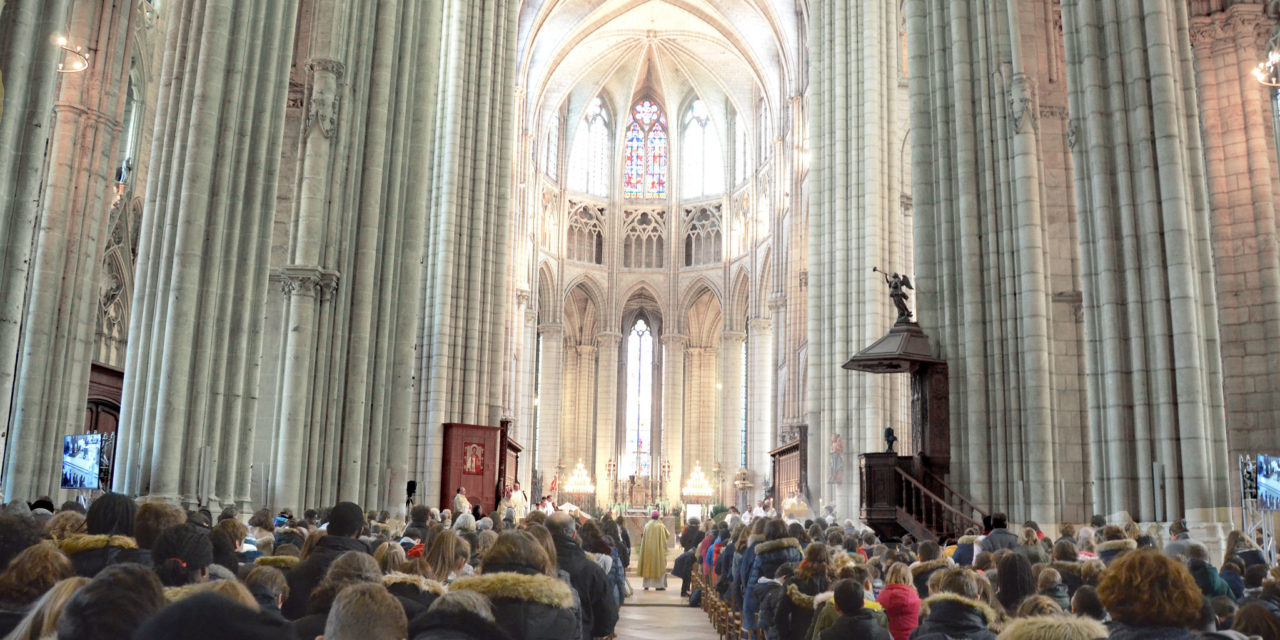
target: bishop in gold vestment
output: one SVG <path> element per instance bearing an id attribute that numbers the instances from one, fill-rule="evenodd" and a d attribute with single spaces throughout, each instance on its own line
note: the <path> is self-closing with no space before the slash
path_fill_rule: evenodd
<path id="1" fill-rule="evenodd" d="M 643 530 L 639 561 L 639 572 L 643 579 L 643 586 L 646 590 L 652 588 L 661 590 L 666 588 L 666 554 L 670 533 L 660 519 L 658 512 L 654 511 L 651 515 L 651 519 Z"/>

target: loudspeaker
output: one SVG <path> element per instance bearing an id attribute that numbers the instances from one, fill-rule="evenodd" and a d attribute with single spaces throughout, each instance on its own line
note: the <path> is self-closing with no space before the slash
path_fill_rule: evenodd
<path id="1" fill-rule="evenodd" d="M 410 497 L 415 496 L 417 483 L 413 480 L 409 480 L 407 483 L 406 490 L 407 495 Z"/>

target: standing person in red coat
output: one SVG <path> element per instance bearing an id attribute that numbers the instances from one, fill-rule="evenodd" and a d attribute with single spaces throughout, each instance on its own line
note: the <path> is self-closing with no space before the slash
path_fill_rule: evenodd
<path id="1" fill-rule="evenodd" d="M 894 640 L 907 640 L 918 625 L 921 600 L 913 583 L 911 572 L 907 565 L 900 563 L 893 563 L 886 572 L 885 586 L 877 598 L 877 602 L 883 607 L 889 620 L 889 630 Z"/>

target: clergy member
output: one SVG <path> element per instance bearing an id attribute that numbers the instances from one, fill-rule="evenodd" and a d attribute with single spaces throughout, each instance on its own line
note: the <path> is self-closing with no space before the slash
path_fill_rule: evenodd
<path id="1" fill-rule="evenodd" d="M 645 590 L 652 588 L 659 590 L 665 590 L 666 584 L 666 555 L 667 543 L 670 537 L 670 532 L 660 520 L 658 511 L 654 510 L 651 514 L 651 521 L 644 527 L 640 551 L 639 572 L 643 580 L 643 586 Z"/>

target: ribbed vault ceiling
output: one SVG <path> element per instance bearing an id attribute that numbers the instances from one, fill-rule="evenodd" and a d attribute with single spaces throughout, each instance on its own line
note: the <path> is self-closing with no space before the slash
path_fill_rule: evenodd
<path id="1" fill-rule="evenodd" d="M 726 102 L 746 113 L 762 94 L 772 104 L 792 92 L 789 84 L 795 81 L 797 27 L 796 0 L 525 0 L 520 11 L 519 68 L 521 85 L 527 89 L 529 115 L 541 121 L 567 101 L 571 117 L 577 116 L 593 96 L 602 94 L 614 111 L 625 109 L 638 94 L 654 98 L 670 112 L 681 108 L 695 95 L 705 100 L 713 111 L 723 113 Z"/>

